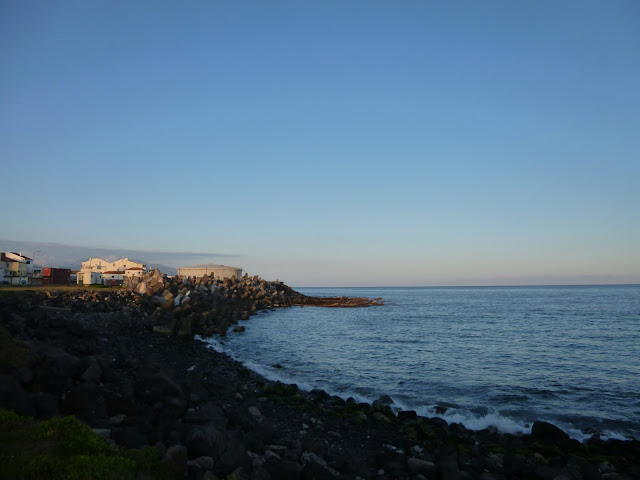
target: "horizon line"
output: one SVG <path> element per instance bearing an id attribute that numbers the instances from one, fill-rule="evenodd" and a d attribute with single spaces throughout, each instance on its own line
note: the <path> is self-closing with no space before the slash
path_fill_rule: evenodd
<path id="1" fill-rule="evenodd" d="M 471 285 L 473 284 L 465 285 L 387 285 L 365 286 L 295 286 L 291 288 L 377 288 L 485 288 L 508 287 L 581 287 L 591 286 L 595 287 L 600 286 L 640 286 L 640 283 L 586 283 L 582 284 L 511 284 Z"/>

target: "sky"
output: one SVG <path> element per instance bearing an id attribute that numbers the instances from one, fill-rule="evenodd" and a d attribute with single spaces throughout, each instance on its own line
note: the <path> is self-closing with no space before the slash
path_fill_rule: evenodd
<path id="1" fill-rule="evenodd" d="M 443 285 L 640 283 L 640 3 L 629 1 L 365 1 L 60 1 L 52 2 L 0 1 L 0 165 L 3 169 L 1 239 L 147 252 L 175 252 L 174 267 L 191 252 L 204 253 L 203 260 L 237 266 L 250 273 L 300 286 Z"/>

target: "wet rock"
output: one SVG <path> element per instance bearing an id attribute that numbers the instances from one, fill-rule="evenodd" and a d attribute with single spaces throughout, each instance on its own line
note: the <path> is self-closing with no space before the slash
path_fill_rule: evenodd
<path id="1" fill-rule="evenodd" d="M 380 423 L 387 424 L 391 424 L 392 420 L 386 415 L 380 412 L 375 412 L 372 414 L 372 418 L 376 421 Z"/>
<path id="2" fill-rule="evenodd" d="M 383 467 L 384 473 L 392 478 L 405 478 L 407 474 L 407 471 L 403 462 L 396 461 L 386 463 Z"/>
<path id="3" fill-rule="evenodd" d="M 33 401 L 14 377 L 10 375 L 0 375 L 0 404 L 15 411 L 17 414 L 28 416 L 33 416 L 36 411 Z"/>
<path id="4" fill-rule="evenodd" d="M 329 480 L 337 478 L 329 469 L 322 465 L 314 461 L 311 461 L 304 466 L 299 477 L 303 480 Z"/>
<path id="5" fill-rule="evenodd" d="M 380 406 L 389 406 L 393 404 L 394 402 L 392 398 L 388 395 L 383 395 L 373 402 L 373 407 Z"/>
<path id="6" fill-rule="evenodd" d="M 98 382 L 102 375 L 102 370 L 99 364 L 94 360 L 90 363 L 89 367 L 85 370 L 81 376 L 82 380 L 87 381 Z"/>
<path id="7" fill-rule="evenodd" d="M 154 326 L 153 327 L 153 332 L 159 334 L 166 336 L 171 336 L 173 333 L 173 328 L 168 325 L 156 325 Z"/>
<path id="8" fill-rule="evenodd" d="M 502 456 L 495 454 L 488 454 L 485 459 L 485 464 L 489 469 L 493 471 L 497 471 L 502 470 L 503 466 L 503 460 Z"/>
<path id="9" fill-rule="evenodd" d="M 126 420 L 127 416 L 123 414 L 118 414 L 109 418 L 110 423 L 114 426 L 118 426 L 120 425 Z"/>
<path id="10" fill-rule="evenodd" d="M 284 460 L 280 461 L 274 460 L 270 460 L 265 463 L 265 467 L 273 479 L 288 480 L 300 480 L 303 466 L 297 462 L 290 460 Z"/>
<path id="11" fill-rule="evenodd" d="M 194 460 L 194 463 L 198 464 L 203 470 L 209 470 L 213 469 L 214 463 L 214 459 L 208 456 L 200 456 Z"/>
<path id="12" fill-rule="evenodd" d="M 444 458 L 438 462 L 437 467 L 439 478 L 442 480 L 460 480 L 460 470 L 458 464 L 457 458 L 454 456 L 449 456 Z"/>
<path id="13" fill-rule="evenodd" d="M 251 416 L 256 419 L 260 419 L 262 415 L 261 414 L 260 410 L 255 406 L 251 406 L 248 408 L 248 412 L 252 415 Z"/>
<path id="14" fill-rule="evenodd" d="M 85 368 L 85 364 L 81 359 L 62 350 L 54 347 L 50 347 L 43 352 L 52 362 L 56 369 L 59 376 L 63 378 L 79 378 Z"/>
<path id="15" fill-rule="evenodd" d="M 402 421 L 409 421 L 414 420 L 417 418 L 417 414 L 415 411 L 411 410 L 407 411 L 403 410 L 397 413 L 397 418 Z"/>
<path id="16" fill-rule="evenodd" d="M 249 469 L 251 465 L 251 460 L 248 455 L 246 446 L 238 432 L 230 432 L 228 436 L 226 447 L 220 456 L 215 462 L 214 470 L 217 474 L 226 475 L 240 468 Z"/>
<path id="17" fill-rule="evenodd" d="M 118 431 L 116 440 L 118 443 L 130 448 L 140 448 L 144 447 L 148 445 L 148 439 L 147 435 L 136 427 L 132 426 L 127 426 Z"/>
<path id="18" fill-rule="evenodd" d="M 503 470 L 506 475 L 518 478 L 522 476 L 531 469 L 527 467 L 526 460 L 522 455 L 517 455 L 509 453 L 503 457 Z"/>
<path id="19" fill-rule="evenodd" d="M 409 472 L 414 475 L 421 474 L 431 478 L 435 473 L 435 464 L 431 462 L 418 458 L 412 457 L 407 460 L 407 468 Z"/>
<path id="20" fill-rule="evenodd" d="M 60 414 L 60 401 L 58 397 L 50 394 L 45 393 L 41 393 L 33 396 L 33 402 L 36 410 L 37 418 L 49 418 Z"/>
<path id="21" fill-rule="evenodd" d="M 547 443 L 556 443 L 570 438 L 568 434 L 551 423 L 540 421 L 535 421 L 532 426 L 531 434 L 531 438 L 536 441 Z"/>
<path id="22" fill-rule="evenodd" d="M 152 403 L 163 400 L 166 396 L 184 398 L 184 392 L 178 383 L 164 373 L 159 372 L 147 378 L 146 383 L 147 387 L 149 390 L 149 401 Z"/>
<path id="23" fill-rule="evenodd" d="M 338 472 L 331 468 L 324 459 L 320 457 L 316 454 L 312 452 L 304 452 L 301 457 L 302 462 L 308 466 L 310 464 L 315 464 L 307 472 L 306 476 L 313 479 L 312 474 L 322 474 L 322 471 L 326 471 L 330 477 L 334 477 L 338 475 Z M 304 469 L 302 477 L 305 478 Z M 325 478 L 324 476 L 321 478 Z"/>
<path id="24" fill-rule="evenodd" d="M 357 424 L 361 424 L 366 423 L 368 419 L 367 415 L 363 412 L 359 410 L 352 413 L 351 412 L 350 418 L 353 423 Z M 383 423 L 387 423 L 386 421 Z"/>
<path id="25" fill-rule="evenodd" d="M 190 430 L 186 438 L 186 445 L 192 456 L 199 457 L 210 457 L 213 459 L 219 458 L 226 447 L 226 434 L 214 425 L 209 425 L 196 427 Z"/>
<path id="26" fill-rule="evenodd" d="M 202 480 L 204 472 L 201 466 L 193 461 L 187 461 L 186 468 L 187 471 L 186 476 L 189 480 Z"/>
<path id="27" fill-rule="evenodd" d="M 606 461 L 599 463 L 598 468 L 599 472 L 603 474 L 614 473 L 615 469 L 611 463 L 607 461 Z"/>
<path id="28" fill-rule="evenodd" d="M 63 413 L 70 414 L 78 413 L 86 409 L 90 404 L 92 400 L 89 393 L 85 387 L 77 386 L 66 393 L 62 406 L 63 408 Z"/>
<path id="29" fill-rule="evenodd" d="M 29 368 L 25 367 L 20 367 L 15 370 L 15 376 L 18 381 L 23 385 L 28 384 L 32 382 L 34 378 L 33 372 Z"/>
<path id="30" fill-rule="evenodd" d="M 537 466 L 534 472 L 537 478 L 544 480 L 552 480 L 556 479 L 560 480 L 561 475 L 564 477 L 559 469 L 555 468 L 551 466 L 542 464 Z"/>
<path id="31" fill-rule="evenodd" d="M 173 472 L 179 475 L 183 475 L 186 470 L 187 460 L 187 448 L 182 445 L 175 445 L 167 449 L 165 457 L 169 466 Z"/>

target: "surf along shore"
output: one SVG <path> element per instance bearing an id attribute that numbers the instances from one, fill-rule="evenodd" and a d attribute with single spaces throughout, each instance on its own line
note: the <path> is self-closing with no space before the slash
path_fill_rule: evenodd
<path id="1" fill-rule="evenodd" d="M 212 350 L 192 337 L 242 333 L 247 319 L 263 310 L 292 306 L 359 307 L 382 305 L 382 300 L 305 297 L 284 284 L 251 277 L 220 282 L 206 277 L 197 280 L 166 278 L 157 271 L 147 274 L 139 283 L 123 289 L 46 289 L 0 290 L 0 406 L 4 409 L 0 418 L 0 478 L 76 478 L 88 451 L 52 448 L 53 435 L 20 436 L 28 427 L 36 432 L 39 421 L 70 414 L 93 429 L 82 442 L 96 446 L 91 467 L 79 473 L 86 478 L 295 479 L 497 479 L 520 478 L 543 479 L 640 479 L 640 441 L 601 440 L 597 433 L 582 444 L 551 424 L 535 421 L 531 435 L 502 434 L 495 429 L 472 431 L 438 418 L 419 417 L 412 411 L 393 412 L 389 396 L 368 404 L 332 396 L 320 390 L 303 391 L 294 386 L 266 380 L 225 355 Z"/>

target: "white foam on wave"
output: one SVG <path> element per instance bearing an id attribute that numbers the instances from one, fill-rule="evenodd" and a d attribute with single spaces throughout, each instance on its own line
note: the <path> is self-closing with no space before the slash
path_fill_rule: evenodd
<path id="1" fill-rule="evenodd" d="M 520 422 L 510 417 L 493 412 L 480 416 L 465 411 L 452 409 L 441 415 L 433 413 L 433 406 L 429 408 L 418 408 L 395 399 L 391 407 L 396 413 L 400 410 L 416 410 L 420 416 L 443 418 L 448 424 L 455 423 L 461 424 L 467 429 L 477 431 L 493 427 L 502 433 L 517 434 L 531 434 L 531 422 Z M 203 338 L 196 334 L 193 339 L 201 341 L 216 352 L 223 353 L 270 381 L 279 381 L 286 384 L 296 384 L 301 390 L 310 391 L 316 388 L 323 389 L 331 395 L 336 395 L 344 399 L 352 397 L 357 401 L 371 404 L 376 398 L 364 395 L 352 390 L 346 389 L 334 390 L 326 385 L 313 386 L 305 382 L 301 382 L 281 369 L 264 365 L 250 360 L 245 360 L 235 355 L 232 349 L 226 347 L 224 343 L 212 338 Z M 544 420 L 557 426 L 568 433 L 570 437 L 582 442 L 590 438 L 592 434 L 587 434 L 569 425 L 554 421 Z M 601 433 L 602 440 L 613 439 L 627 441 L 628 437 L 617 432 L 606 430 Z"/>
<path id="2" fill-rule="evenodd" d="M 268 380 L 275 381 L 279 381 L 285 384 L 296 384 L 298 388 L 305 391 L 309 391 L 314 388 L 304 382 L 295 381 L 297 380 L 286 373 L 286 371 L 272 367 L 268 367 L 250 360 L 246 360 L 241 363 L 246 367 L 257 373 Z"/>
<path id="3" fill-rule="evenodd" d="M 593 433 L 586 433 L 567 424 L 560 422 L 550 421 L 548 422 L 555 425 L 559 428 L 566 432 L 570 437 L 570 438 L 575 439 L 581 442 L 584 442 L 592 437 Z M 628 441 L 632 439 L 620 433 L 609 430 L 605 430 L 599 433 L 602 440 L 607 440 L 612 439 L 617 440 Z"/>
<path id="4" fill-rule="evenodd" d="M 368 396 L 350 390 L 336 391 L 332 391 L 329 387 L 323 386 L 322 389 L 326 391 L 331 395 L 336 395 L 344 399 L 353 398 L 356 402 L 361 403 L 367 403 L 371 404 L 375 400 Z"/>
<path id="5" fill-rule="evenodd" d="M 226 351 L 221 343 L 211 338 L 207 338 L 207 339 L 204 338 L 199 335 L 194 335 L 194 340 L 197 340 L 207 344 L 208 348 L 210 348 L 220 353 L 225 353 L 229 355 L 231 357 L 230 352 Z"/>
<path id="6" fill-rule="evenodd" d="M 601 438 L 604 440 L 612 439 L 617 440 L 629 441 L 631 438 L 613 431 L 605 430 L 606 431 L 602 432 Z"/>
<path id="7" fill-rule="evenodd" d="M 527 434 L 531 433 L 531 427 L 521 423 L 512 418 L 495 413 L 491 413 L 481 416 L 474 416 L 470 414 L 465 414 L 458 411 L 453 411 L 440 415 L 435 415 L 443 419 L 449 423 L 458 423 L 463 425 L 468 429 L 477 431 L 493 427 L 504 433 L 517 434 Z"/>

